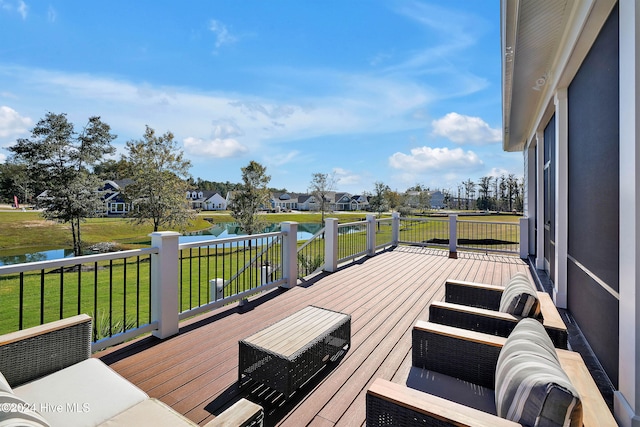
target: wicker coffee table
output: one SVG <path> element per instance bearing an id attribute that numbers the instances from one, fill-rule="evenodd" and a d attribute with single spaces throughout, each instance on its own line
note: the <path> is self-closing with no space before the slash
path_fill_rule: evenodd
<path id="1" fill-rule="evenodd" d="M 239 383 L 241 387 L 253 380 L 282 393 L 288 398 L 330 361 L 335 361 L 347 351 L 350 345 L 351 327 L 351 316 L 345 314 L 313 306 L 309 306 L 239 342 Z"/>

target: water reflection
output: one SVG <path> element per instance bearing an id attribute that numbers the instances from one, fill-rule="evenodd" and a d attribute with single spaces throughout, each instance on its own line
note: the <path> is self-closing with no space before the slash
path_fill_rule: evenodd
<path id="1" fill-rule="evenodd" d="M 243 235 L 238 224 L 234 222 L 228 223 L 217 223 L 208 229 L 186 234 L 179 237 L 179 243 L 188 243 L 209 240 L 221 239 Z M 57 249 L 53 250 L 10 256 L 0 256 L 0 265 L 10 265 L 22 263 L 42 261 L 65 258 L 73 256 L 73 250 L 69 249 Z M 321 225 L 317 223 L 299 223 L 298 227 L 297 240 L 307 240 L 321 229 Z M 262 232 L 275 232 L 280 231 L 280 223 L 275 223 L 266 227 Z"/>
<path id="2" fill-rule="evenodd" d="M 0 265 L 9 265 L 32 262 L 36 262 L 56 259 L 60 259 L 70 257 L 74 254 L 72 249 L 58 249 L 52 250 L 9 256 L 0 256 Z"/>

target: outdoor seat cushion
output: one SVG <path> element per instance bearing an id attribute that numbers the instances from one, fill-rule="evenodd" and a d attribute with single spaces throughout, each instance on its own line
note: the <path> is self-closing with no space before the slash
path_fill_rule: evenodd
<path id="1" fill-rule="evenodd" d="M 495 393 L 497 415 L 530 427 L 575 426 L 582 426 L 582 405 L 579 395 L 560 365 L 556 351 L 544 328 L 539 321 L 527 318 L 520 321 L 508 338 L 500 353 L 496 368 Z"/>
<path id="2" fill-rule="evenodd" d="M 144 392 L 132 384 L 98 359 L 90 358 L 46 376 L 22 385 L 13 389 L 16 395 L 35 407 L 46 420 L 53 426 L 67 427 L 93 425 L 98 425 L 148 398 Z"/>
<path id="3" fill-rule="evenodd" d="M 35 409 L 35 405 L 29 404 L 14 394 L 12 389 L 2 373 L 0 371 L 0 427 L 18 426 L 27 427 L 49 427 L 48 423 Z"/>
<path id="4" fill-rule="evenodd" d="M 516 273 L 509 281 L 502 294 L 498 311 L 521 317 L 528 317 L 539 318 L 541 314 L 540 304 L 537 295 L 537 290 L 532 283 L 524 273 Z"/>
<path id="5" fill-rule="evenodd" d="M 99 425 L 99 427 L 133 426 L 140 427 L 178 427 L 182 426 L 189 427 L 197 427 L 197 424 L 191 421 L 175 411 L 157 399 L 148 399 L 141 402 Z"/>

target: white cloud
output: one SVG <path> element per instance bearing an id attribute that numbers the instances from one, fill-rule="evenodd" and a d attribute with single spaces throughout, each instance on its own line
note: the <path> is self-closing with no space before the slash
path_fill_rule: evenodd
<path id="1" fill-rule="evenodd" d="M 486 175 L 495 178 L 499 177 L 503 175 L 507 177 L 510 173 L 509 171 L 503 168 L 497 168 L 495 167 L 491 169 L 491 171 Z"/>
<path id="2" fill-rule="evenodd" d="M 231 34 L 229 32 L 226 26 L 222 23 L 216 20 L 212 19 L 209 25 L 209 30 L 213 32 L 216 36 L 216 41 L 215 45 L 217 49 L 224 45 L 235 43 L 237 40 L 237 38 Z"/>
<path id="3" fill-rule="evenodd" d="M 223 139 L 219 138 L 215 138 L 211 140 L 207 140 L 191 137 L 186 137 L 183 142 L 186 152 L 193 155 L 203 156 L 215 158 L 220 158 L 235 157 L 248 152 L 248 148 L 239 143 L 237 140 L 230 138 Z"/>
<path id="4" fill-rule="evenodd" d="M 335 178 L 337 187 L 340 188 L 358 185 L 362 183 L 362 177 L 359 175 L 348 170 L 342 168 L 336 167 L 333 171 Z"/>
<path id="5" fill-rule="evenodd" d="M 24 1 L 22 0 L 18 1 L 18 5 L 17 9 L 24 21 L 27 17 L 28 11 L 28 7 Z"/>
<path id="6" fill-rule="evenodd" d="M 0 0 L 0 8 L 8 12 L 15 12 L 19 13 L 23 20 L 26 20 L 28 13 L 28 7 L 26 3 L 22 0 L 15 1 L 7 0 Z"/>
<path id="7" fill-rule="evenodd" d="M 57 13 L 55 9 L 50 5 L 48 9 L 47 16 L 48 21 L 52 23 L 53 23 L 56 21 L 57 17 Z"/>
<path id="8" fill-rule="evenodd" d="M 0 106 L 0 138 L 7 138 L 23 134 L 28 132 L 28 128 L 32 126 L 33 122 L 29 117 L 23 117 L 15 110 L 7 106 Z"/>
<path id="9" fill-rule="evenodd" d="M 0 163 L 4 163 L 6 161 L 7 157 L 2 153 L 0 153 Z"/>
<path id="10" fill-rule="evenodd" d="M 437 136 L 442 136 L 447 138 L 453 142 L 459 144 L 464 144 L 469 143 L 478 145 L 494 143 L 501 141 L 502 137 L 501 130 L 492 128 L 485 122 L 481 118 L 462 115 L 452 112 L 441 118 L 432 121 L 433 134 Z"/>
<path id="11" fill-rule="evenodd" d="M 300 157 L 300 151 L 294 150 L 286 153 L 274 154 L 269 154 L 268 159 L 267 157 L 267 162 L 269 166 L 278 167 L 283 166 L 296 160 Z"/>
<path id="12" fill-rule="evenodd" d="M 468 170 L 473 170 L 477 169 L 483 165 L 482 160 L 472 151 L 465 151 L 460 148 L 456 148 L 452 150 L 446 148 L 433 148 L 424 146 L 411 149 L 411 154 L 397 152 L 389 158 L 389 164 L 392 168 L 409 172 L 418 173 L 423 173 L 437 171 L 444 171 L 457 168 Z"/>

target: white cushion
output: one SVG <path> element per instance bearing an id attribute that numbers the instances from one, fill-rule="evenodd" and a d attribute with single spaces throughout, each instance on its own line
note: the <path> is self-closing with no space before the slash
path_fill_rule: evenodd
<path id="1" fill-rule="evenodd" d="M 12 392 L 12 388 L 11 387 L 2 373 L 0 371 L 0 392 Z"/>
<path id="2" fill-rule="evenodd" d="M 49 427 L 50 425 L 36 410 L 36 405 L 30 404 L 21 399 L 10 391 L 0 391 L 0 427 Z"/>
<path id="3" fill-rule="evenodd" d="M 91 358 L 34 381 L 23 385 L 14 389 L 15 394 L 31 404 L 55 427 L 96 426 L 148 398 L 146 394 L 125 379 L 98 359 Z"/>
<path id="4" fill-rule="evenodd" d="M 187 426 L 196 427 L 197 425 L 172 409 L 163 403 L 155 399 L 148 399 L 140 403 L 115 416 L 115 417 L 101 424 L 100 427 L 132 426 L 141 427 L 174 427 Z"/>

